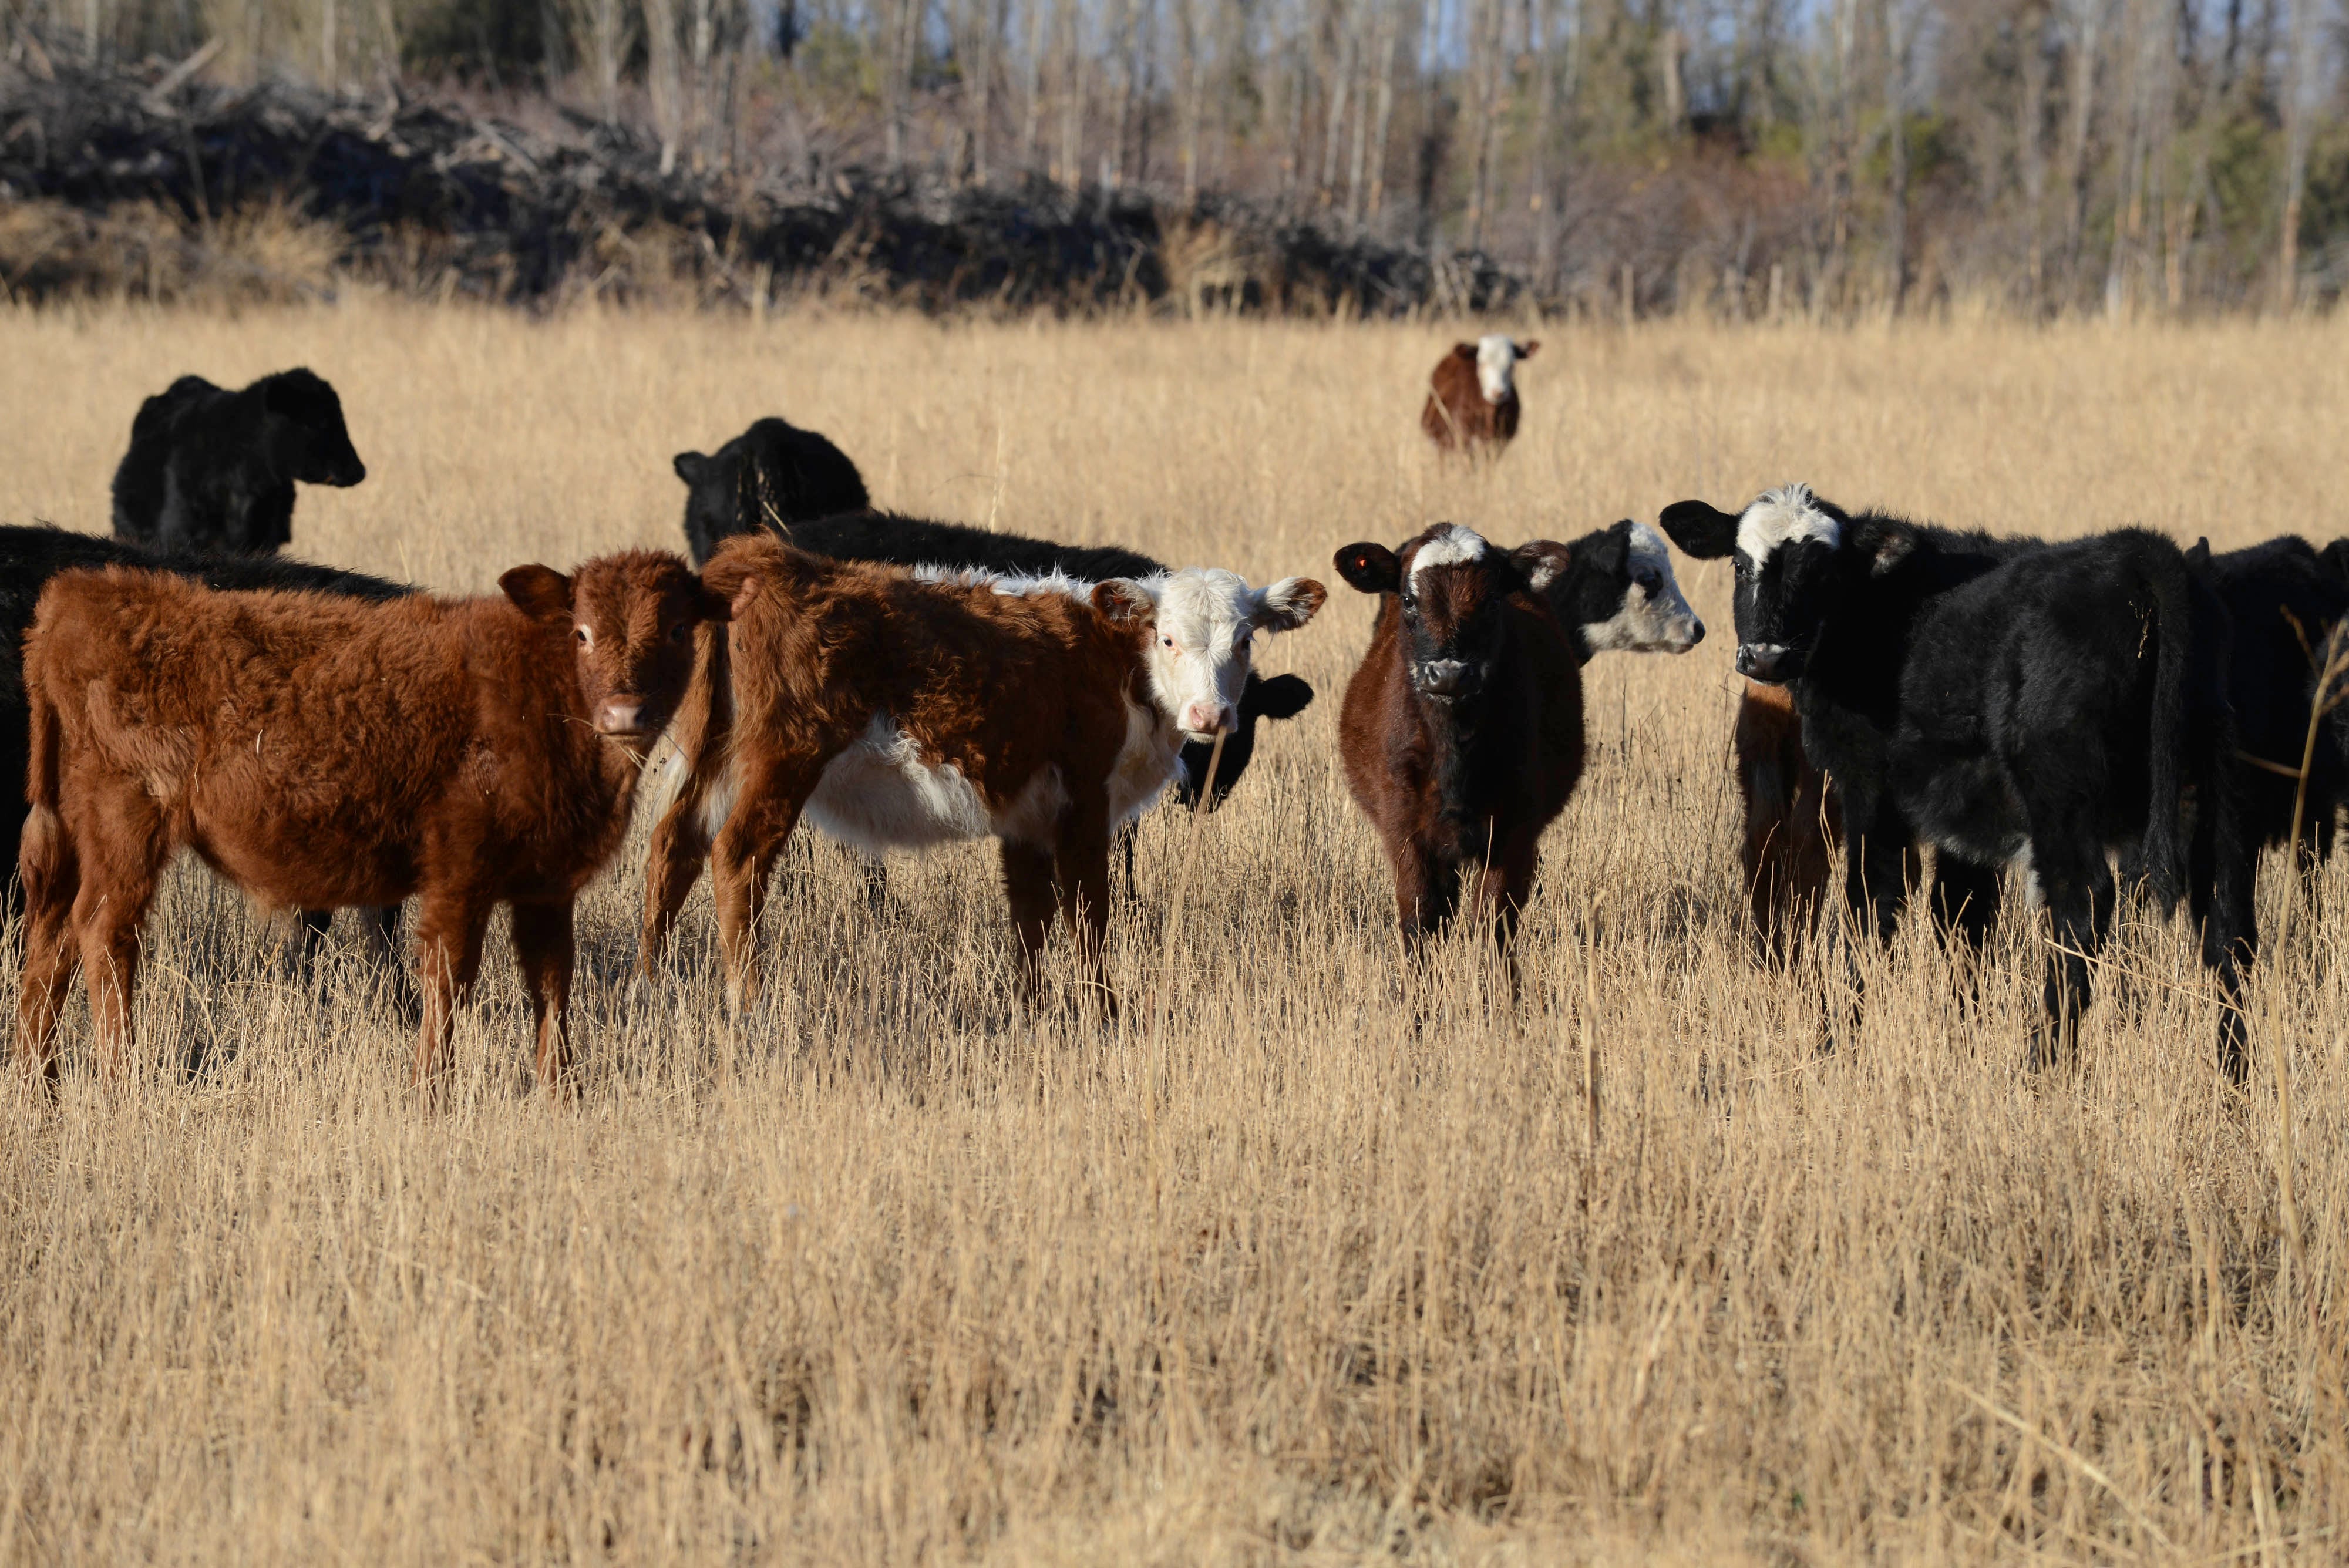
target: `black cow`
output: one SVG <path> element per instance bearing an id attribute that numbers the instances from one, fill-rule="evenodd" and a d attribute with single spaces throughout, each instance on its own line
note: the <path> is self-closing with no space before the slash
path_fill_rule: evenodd
<path id="1" fill-rule="evenodd" d="M 268 589 L 320 592 L 379 602 L 414 593 L 410 587 L 358 573 L 279 558 L 156 554 L 108 539 L 46 526 L 0 526 L 0 844 L 7 846 L 5 880 L 7 910 L 15 915 L 22 903 L 14 852 L 30 808 L 25 793 L 30 757 L 30 712 L 23 680 L 23 646 L 43 589 L 53 576 L 67 569 L 119 565 L 170 571 L 223 590 Z M 375 911 L 369 937 L 380 951 L 387 951 L 398 910 L 395 908 Z M 332 911 L 308 911 L 303 916 L 305 956 L 314 953 Z"/>
<path id="2" fill-rule="evenodd" d="M 721 540 L 779 524 L 787 525 L 839 513 L 860 512 L 871 503 L 856 464 L 821 433 L 797 428 L 779 418 L 765 418 L 710 454 L 685 452 L 674 457 L 673 467 L 688 490 L 683 526 L 694 566 L 704 566 Z"/>
<path id="3" fill-rule="evenodd" d="M 113 533 L 121 540 L 153 549 L 267 555 L 290 543 L 295 482 L 345 487 L 361 483 L 367 472 L 347 431 L 338 398 L 330 384 L 305 368 L 269 375 L 233 393 L 194 375 L 181 377 L 161 394 L 145 400 L 133 422 L 130 444 L 113 479 Z"/>
<path id="4" fill-rule="evenodd" d="M 2349 541 L 2337 542 L 2323 556 L 2299 536 L 2290 535 L 2210 557 L 2210 576 L 2230 615 L 2233 628 L 2229 684 L 2241 753 L 2238 789 L 2244 829 L 2253 846 L 2280 846 L 2291 838 L 2299 771 L 2308 737 L 2314 685 L 2327 635 L 2349 612 Z M 2330 856 L 2338 811 L 2349 795 L 2349 709 L 2336 709 L 2318 732 L 2308 772 L 2299 858 L 2303 869 Z"/>
<path id="5" fill-rule="evenodd" d="M 1661 521 L 1679 545 L 1701 559 L 1736 555 L 1740 673 L 1790 687 L 1802 717 L 1806 754 L 1837 781 L 1848 839 L 1847 904 L 1881 938 L 1889 936 L 1905 896 L 1905 853 L 1920 839 L 1937 846 L 1937 912 L 1975 942 L 1995 916 L 1997 867 L 2022 863 L 2045 898 L 2055 929 L 2043 991 L 2047 1021 L 2033 1033 L 2034 1068 L 2063 1055 L 2090 997 L 2089 968 L 2108 928 L 2116 893 L 2107 851 L 2142 844 L 2148 889 L 2165 909 L 2190 891 L 2207 964 L 2221 987 L 2220 1061 L 2231 1076 L 2243 1073 L 2240 971 L 2253 935 L 2236 784 L 2234 722 L 2226 690 L 2228 617 L 2206 574 L 2169 539 L 2135 529 L 2060 545 L 1990 538 L 1839 509 L 1799 484 L 1767 493 L 1735 516 L 1697 501 L 1670 506 Z M 2181 796 L 2190 788 L 2196 800 L 2190 837 Z"/>
<path id="6" fill-rule="evenodd" d="M 881 512 L 859 512 L 792 524 L 781 531 L 793 546 L 831 558 L 880 562 L 902 566 L 979 570 L 1006 576 L 1048 576 L 1057 573 L 1084 582 L 1153 576 L 1168 570 L 1163 563 L 1119 546 L 1078 546 Z M 1309 683 L 1293 673 L 1263 679 L 1251 670 L 1243 691 L 1235 731 L 1226 736 L 1208 808 L 1218 808 L 1252 761 L 1258 721 L 1291 719 L 1311 703 L 1315 693 Z M 1183 747 L 1177 799 L 1185 808 L 1195 804 L 1206 780 L 1213 747 L 1194 742 Z"/>

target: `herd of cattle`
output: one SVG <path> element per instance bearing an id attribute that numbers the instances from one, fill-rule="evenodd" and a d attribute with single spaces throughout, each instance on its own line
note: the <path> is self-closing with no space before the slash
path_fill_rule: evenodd
<path id="1" fill-rule="evenodd" d="M 79 967 L 102 1062 L 126 1061 L 140 930 L 165 867 L 181 847 L 317 938 L 336 908 L 357 907 L 386 965 L 402 903 L 417 899 L 419 1081 L 434 1081 L 496 906 L 507 905 L 545 1084 L 564 1083 L 576 896 L 619 849 L 643 784 L 654 815 L 640 961 L 649 973 L 703 865 L 710 867 L 730 1002 L 756 992 L 761 905 L 799 820 L 867 853 L 994 837 L 1029 992 L 1056 913 L 1073 937 L 1083 981 L 1112 1009 L 1103 965 L 1112 843 L 1163 791 L 1212 811 L 1249 767 L 1261 722 L 1300 713 L 1311 686 L 1253 669 L 1256 639 L 1308 625 L 1327 595 L 1302 576 L 1255 587 L 1234 573 L 877 512 L 853 462 L 823 436 L 768 418 L 710 454 L 679 454 L 688 558 L 649 549 L 505 572 L 497 596 L 450 600 L 367 576 L 285 560 L 296 482 L 350 485 L 365 476 L 331 386 L 297 369 L 232 393 L 189 376 L 141 407 L 114 482 L 114 541 L 40 527 L 0 527 L 0 764 L 26 781 L 0 830 L 15 829 L 26 940 L 16 1051 L 23 1066 L 54 1083 L 59 1011 Z M 2122 888 L 2189 910 L 2220 991 L 2220 1063 L 2242 1076 L 2241 974 L 2258 948 L 2252 893 L 2261 849 L 2300 833 L 2302 871 L 2328 853 L 2349 777 L 2349 711 L 2319 689 L 2323 649 L 2349 609 L 2349 540 L 2320 552 L 2293 537 L 2220 556 L 2134 528 L 2062 544 L 1951 531 L 1844 509 L 1792 484 L 1731 514 L 1693 500 L 1571 540 L 1502 548 L 1456 524 L 1336 551 L 1337 574 L 1380 607 L 1340 714 L 1344 774 L 1388 854 L 1405 944 L 1416 949 L 1468 904 L 1509 956 L 1545 832 L 1584 768 L 1581 666 L 1600 651 L 1684 652 L 1705 630 L 1679 592 L 1664 535 L 1695 559 L 1733 556 L 1743 698 L 1734 740 L 1746 815 L 1744 863 L 1762 961 L 1782 965 L 1814 932 L 1839 852 L 1856 930 L 1888 939 L 1933 848 L 1930 908 L 1943 941 L 1979 948 L 1999 917 L 2002 867 L 2019 864 L 2053 921 L 2034 1065 L 2064 1052 Z M 1495 452 L 1517 428 L 1513 365 L 1538 347 L 1493 337 L 1438 363 L 1423 427 L 1446 451 Z"/>

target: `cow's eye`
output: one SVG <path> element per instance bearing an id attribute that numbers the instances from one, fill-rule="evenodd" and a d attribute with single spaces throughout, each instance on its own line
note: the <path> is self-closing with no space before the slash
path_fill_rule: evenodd
<path id="1" fill-rule="evenodd" d="M 1170 650 L 1174 650 L 1178 648 L 1175 641 L 1171 636 L 1162 635 L 1162 646 Z"/>
<path id="2" fill-rule="evenodd" d="M 1631 581 L 1644 592 L 1652 596 L 1659 586 L 1660 580 L 1658 573 L 1652 567 L 1638 566 L 1631 571 Z"/>
<path id="3" fill-rule="evenodd" d="M 690 623 L 680 622 L 670 630 L 669 639 L 674 644 L 683 645 L 688 641 L 691 629 Z"/>
<path id="4" fill-rule="evenodd" d="M 579 645 L 584 648 L 592 646 L 592 638 L 589 628 L 584 626 L 574 628 L 574 637 Z"/>

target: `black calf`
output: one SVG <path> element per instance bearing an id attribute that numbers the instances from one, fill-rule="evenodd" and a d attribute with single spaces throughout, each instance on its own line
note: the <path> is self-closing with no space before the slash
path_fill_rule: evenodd
<path id="1" fill-rule="evenodd" d="M 1995 909 L 1997 868 L 2012 860 L 2026 867 L 2045 899 L 2055 929 L 2032 1058 L 2044 1065 L 2064 1050 L 2090 996 L 2089 967 L 2108 928 L 2116 895 L 2107 850 L 2141 841 L 2150 891 L 2167 908 L 2191 886 L 2205 959 L 2224 992 L 2220 1054 L 2230 1075 L 2242 1074 L 2240 970 L 2253 940 L 2232 760 L 2237 742 L 2225 687 L 2228 617 L 2207 580 L 2170 540 L 2135 529 L 2054 546 L 1924 527 L 1878 514 L 1848 514 L 1798 485 L 1767 493 L 1737 516 L 1692 501 L 1667 509 L 1662 525 L 1693 556 L 1737 556 L 1738 668 L 1754 680 L 1788 684 L 1803 721 L 1806 754 L 1837 781 L 1848 836 L 1847 903 L 1880 937 L 1889 934 L 1904 897 L 1904 854 L 1918 838 L 1937 846 L 1937 912 L 1978 941 Z M 2190 786 L 2199 803 L 2190 843 L 2180 798 Z"/>
<path id="2" fill-rule="evenodd" d="M 787 525 L 833 514 L 863 511 L 871 502 L 856 465 L 832 441 L 816 431 L 799 429 L 778 418 L 765 418 L 710 454 L 685 452 L 673 458 L 674 470 L 688 488 L 683 527 L 694 566 L 704 566 L 721 540 L 780 523 Z"/>
<path id="3" fill-rule="evenodd" d="M 271 374 L 233 393 L 196 376 L 182 377 L 162 393 L 146 400 L 134 421 L 130 444 L 113 478 L 113 533 L 126 542 L 160 550 L 270 554 L 290 543 L 295 482 L 345 487 L 361 483 L 367 472 L 348 436 L 338 398 L 330 384 L 304 368 Z"/>

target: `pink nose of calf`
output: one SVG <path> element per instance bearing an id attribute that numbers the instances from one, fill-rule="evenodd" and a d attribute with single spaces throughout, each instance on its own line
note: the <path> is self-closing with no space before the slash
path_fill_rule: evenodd
<path id="1" fill-rule="evenodd" d="M 1186 732 L 1195 734 L 1211 734 L 1227 732 L 1234 728 L 1234 711 L 1226 704 L 1194 703 L 1185 707 L 1180 722 Z"/>
<path id="2" fill-rule="evenodd" d="M 639 699 L 615 699 L 606 701 L 599 706 L 595 718 L 596 729 L 605 734 L 634 734 L 639 731 L 644 704 Z"/>

